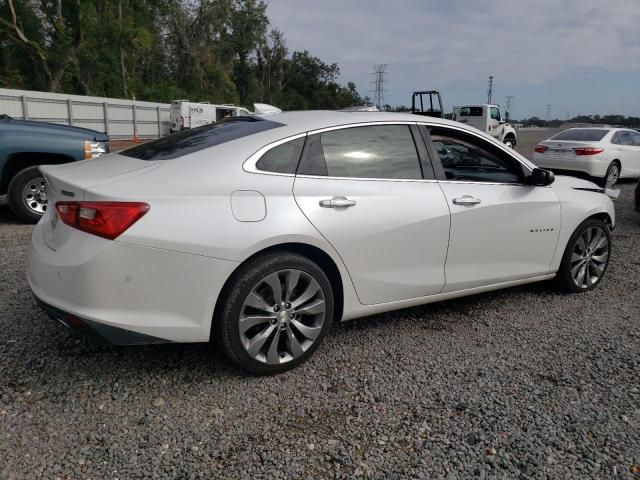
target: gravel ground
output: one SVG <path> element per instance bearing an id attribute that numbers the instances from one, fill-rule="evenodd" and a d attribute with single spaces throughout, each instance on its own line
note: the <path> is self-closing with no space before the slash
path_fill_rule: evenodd
<path id="1" fill-rule="evenodd" d="M 308 478 L 506 478 L 640 478 L 640 329 L 640 216 L 631 210 L 632 184 L 625 184 L 616 205 L 619 223 L 613 235 L 614 255 L 608 274 L 597 290 L 579 296 L 556 293 L 543 283 L 361 319 L 335 326 L 313 358 L 293 372 L 266 378 L 250 377 L 228 365 L 214 348 L 206 345 L 169 345 L 115 348 L 82 338 L 48 319 L 35 305 L 23 274 L 31 227 L 18 224 L 5 205 L 0 212 L 0 479 L 45 478 L 245 478 L 249 479 Z"/>

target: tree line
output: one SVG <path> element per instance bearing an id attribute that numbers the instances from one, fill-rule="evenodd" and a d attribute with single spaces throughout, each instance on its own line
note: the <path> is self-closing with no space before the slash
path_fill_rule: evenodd
<path id="1" fill-rule="evenodd" d="M 340 70 L 336 63 L 327 63 L 307 51 L 289 51 L 282 32 L 270 26 L 263 0 L 0 0 L 0 83 L 2 87 L 165 102 L 177 99 L 230 103 L 248 106 L 255 102 L 271 103 L 285 110 L 314 109 L 332 109 L 362 104 L 370 100 L 360 96 L 354 83 L 343 85 L 338 82 Z"/>
<path id="2" fill-rule="evenodd" d="M 607 125 L 631 128 L 636 128 L 640 127 L 640 117 L 617 115 L 605 115 L 601 116 L 597 114 L 595 115 L 581 115 L 565 120 L 555 119 L 547 121 L 536 116 L 520 120 L 516 123 L 521 123 L 525 125 L 532 125 L 540 127 L 544 127 L 557 128 L 567 123 L 578 123 L 598 125 Z"/>

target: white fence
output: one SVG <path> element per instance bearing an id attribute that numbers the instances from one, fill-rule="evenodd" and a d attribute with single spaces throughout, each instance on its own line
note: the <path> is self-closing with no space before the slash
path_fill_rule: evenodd
<path id="1" fill-rule="evenodd" d="M 169 134 L 169 118 L 170 104 L 137 101 L 99 97 L 94 97 L 43 92 L 7 89 L 0 88 L 0 114 L 6 114 L 15 118 L 55 123 L 87 128 L 106 133 L 113 139 L 132 139 L 137 128 L 139 138 L 155 138 Z"/>

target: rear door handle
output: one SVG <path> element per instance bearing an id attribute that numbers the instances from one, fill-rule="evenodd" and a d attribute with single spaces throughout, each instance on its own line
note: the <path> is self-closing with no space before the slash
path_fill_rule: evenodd
<path id="1" fill-rule="evenodd" d="M 464 195 L 464 196 L 457 198 L 453 198 L 453 203 L 457 205 L 472 206 L 481 203 L 481 200 L 473 197 L 469 195 Z"/>
<path id="2" fill-rule="evenodd" d="M 335 196 L 330 199 L 320 200 L 319 205 L 324 208 L 346 208 L 351 207 L 356 205 L 356 200 L 351 200 L 345 197 L 341 196 Z"/>

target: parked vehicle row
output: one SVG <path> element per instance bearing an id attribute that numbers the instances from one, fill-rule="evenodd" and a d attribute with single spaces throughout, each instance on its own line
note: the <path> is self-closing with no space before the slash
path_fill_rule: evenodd
<path id="1" fill-rule="evenodd" d="M 319 345 L 332 322 L 553 278 L 559 287 L 576 293 L 596 288 L 607 270 L 615 216 L 612 201 L 593 183 L 544 171 L 494 138 L 459 122 L 405 114 L 354 112 L 291 112 L 262 117 L 239 117 L 171 135 L 95 161 L 42 167 L 52 207 L 34 230 L 28 265 L 28 283 L 46 311 L 63 324 L 92 332 L 118 344 L 154 342 L 198 342 L 215 340 L 233 361 L 253 373 L 266 374 L 289 370 L 309 357 Z"/>
<path id="2" fill-rule="evenodd" d="M 631 129 L 617 128 L 570 128 L 538 144 L 535 148 L 533 160 L 538 166 L 562 173 L 568 173 L 596 179 L 604 187 L 612 188 L 620 178 L 635 178 L 640 177 L 640 133 Z"/>

